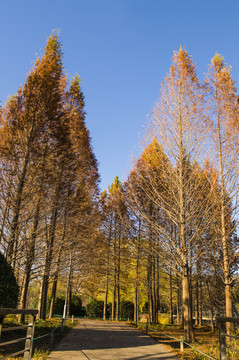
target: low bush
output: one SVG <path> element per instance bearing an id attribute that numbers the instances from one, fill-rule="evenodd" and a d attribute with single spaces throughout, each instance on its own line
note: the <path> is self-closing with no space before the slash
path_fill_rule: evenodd
<path id="1" fill-rule="evenodd" d="M 88 317 L 99 318 L 103 318 L 104 301 L 100 300 L 93 299 L 86 305 L 85 309 L 87 318 Z"/>
<path id="2" fill-rule="evenodd" d="M 0 252 L 0 307 L 3 308 L 16 308 L 18 300 L 19 294 L 19 287 L 15 278 L 13 270 L 10 265 L 2 254 Z"/>
<path id="3" fill-rule="evenodd" d="M 122 301 L 120 304 L 120 315 L 121 319 L 128 319 L 133 320 L 134 318 L 134 304 L 130 301 Z"/>

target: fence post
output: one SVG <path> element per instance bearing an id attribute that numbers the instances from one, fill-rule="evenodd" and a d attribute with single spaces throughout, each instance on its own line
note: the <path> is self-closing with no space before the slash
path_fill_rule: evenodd
<path id="1" fill-rule="evenodd" d="M 180 351 L 183 352 L 184 352 L 184 344 L 183 337 L 181 337 L 180 344 Z"/>
<path id="2" fill-rule="evenodd" d="M 54 332 L 51 332 L 50 337 L 50 344 L 53 344 L 54 338 Z"/>
<path id="3" fill-rule="evenodd" d="M 72 315 L 72 324 L 74 321 L 74 315 Z"/>
<path id="4" fill-rule="evenodd" d="M 220 360 L 227 360 L 226 345 L 226 329 L 225 322 L 223 321 L 219 321 L 219 335 L 220 353 Z"/>
<path id="5" fill-rule="evenodd" d="M 25 344 L 25 350 L 23 360 L 31 360 L 32 353 L 33 347 L 34 332 L 35 324 L 35 315 L 29 315 L 29 318 L 27 332 L 27 338 Z"/>
<path id="6" fill-rule="evenodd" d="M 0 340 L 2 336 L 2 324 L 0 324 Z"/>

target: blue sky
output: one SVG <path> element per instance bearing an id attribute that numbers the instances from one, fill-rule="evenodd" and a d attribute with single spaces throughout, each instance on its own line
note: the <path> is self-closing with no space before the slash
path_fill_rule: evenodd
<path id="1" fill-rule="evenodd" d="M 238 44 L 239 26 L 238 16 L 239 12 L 239 1 L 235 0 L 167 0 L 16 0 L 11 1 L 1 0 L 0 5 L 1 20 L 0 24 L 1 44 L 0 69 L 0 100 L 3 105 L 8 96 L 15 93 L 19 85 L 24 83 L 25 77 L 35 59 L 35 55 L 44 48 L 47 38 L 53 29 L 60 29 L 60 38 L 63 46 L 65 71 L 71 76 L 79 74 L 82 79 L 82 87 L 85 97 L 87 117 L 86 122 L 91 134 L 94 151 L 98 161 L 102 181 L 101 188 L 107 188 L 117 174 L 123 180 L 130 167 L 130 155 L 139 153 L 139 135 L 151 114 L 153 106 L 156 101 L 161 82 L 168 71 L 174 50 L 178 50 L 181 43 L 190 52 L 197 67 L 199 77 L 203 77 L 211 58 L 217 52 L 223 55 L 226 62 L 232 66 L 232 73 L 235 80 L 239 81 L 239 48 Z"/>

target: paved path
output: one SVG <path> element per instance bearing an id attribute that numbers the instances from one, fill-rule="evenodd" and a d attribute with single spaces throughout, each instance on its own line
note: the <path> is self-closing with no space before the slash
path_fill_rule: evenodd
<path id="1" fill-rule="evenodd" d="M 144 360 L 159 359 L 174 360 L 178 359 L 176 355 L 169 351 L 165 346 L 158 343 L 153 339 L 139 331 L 123 323 L 111 322 L 106 322 L 94 320 L 90 320 L 82 319 L 77 326 L 70 331 L 50 355 L 46 360 L 121 360 Z"/>

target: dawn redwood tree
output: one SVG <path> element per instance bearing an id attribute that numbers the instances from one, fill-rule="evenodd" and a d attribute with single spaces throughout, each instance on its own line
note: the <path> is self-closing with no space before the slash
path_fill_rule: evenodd
<path id="1" fill-rule="evenodd" d="M 63 76 L 59 43 L 56 35 L 52 34 L 48 41 L 44 55 L 41 59 L 37 59 L 27 78 L 23 88 L 19 88 L 18 92 L 9 100 L 4 109 L 3 114 L 4 123 L 1 133 L 3 145 L 9 161 L 18 162 L 17 166 L 18 170 L 14 185 L 14 198 L 12 202 L 12 215 L 6 255 L 9 262 L 13 260 L 14 253 L 14 249 L 17 250 L 18 238 L 19 220 L 22 204 L 23 194 L 29 172 L 33 161 L 37 161 L 41 153 L 42 148 L 47 140 L 45 139 L 48 134 L 46 130 L 47 128 L 56 134 L 58 128 L 59 108 L 61 93 L 61 85 Z"/>
<path id="2" fill-rule="evenodd" d="M 164 223 L 151 223 L 155 232 L 162 235 L 164 240 L 161 244 L 165 251 L 170 253 L 170 263 L 174 263 L 177 268 L 181 270 L 182 287 L 184 330 L 184 340 L 193 341 L 194 337 L 191 314 L 190 271 L 190 267 L 193 263 L 192 252 L 198 239 L 205 229 L 206 223 L 205 218 L 201 218 L 201 213 L 206 211 L 207 198 L 203 202 L 193 201 L 202 185 L 197 179 L 197 163 L 201 162 L 202 150 L 206 136 L 205 106 L 203 89 L 196 75 L 195 67 L 189 54 L 181 48 L 178 52 L 174 53 L 172 66 L 162 85 L 159 100 L 154 110 L 153 117 L 150 128 L 151 139 L 157 139 L 158 144 L 158 150 L 154 152 L 154 159 L 146 161 L 151 169 L 144 178 L 146 195 L 162 212 L 168 221 Z M 168 226 L 168 222 L 175 226 L 177 237 L 172 236 L 171 226 Z M 197 223 L 197 227 L 192 232 L 191 223 Z M 196 255 L 194 251 L 194 260 Z"/>
<path id="3" fill-rule="evenodd" d="M 60 221 L 59 215 L 63 212 L 68 218 L 63 242 L 69 246 L 68 252 L 76 252 L 78 248 L 77 241 L 87 232 L 86 236 L 89 240 L 94 238 L 93 233 L 97 232 L 98 226 L 91 228 L 95 231 L 89 231 L 97 217 L 97 207 L 98 185 L 99 178 L 97 166 L 97 162 L 91 147 L 89 133 L 85 125 L 84 100 L 80 87 L 80 82 L 78 77 L 74 77 L 71 82 L 68 90 L 65 91 L 63 98 L 63 105 L 64 113 L 63 117 L 65 129 L 64 133 L 59 140 L 59 144 L 56 150 L 57 157 L 55 163 L 52 167 L 55 175 L 55 194 L 53 198 L 51 221 L 49 225 L 49 232 L 46 249 L 47 249 L 45 260 L 43 280 L 41 295 L 39 301 L 40 316 L 45 316 L 48 283 L 50 274 L 50 266 L 52 262 L 57 220 Z M 55 295 L 56 280 L 52 294 L 52 303 Z M 72 266 L 71 273 L 72 280 L 74 270 Z M 67 231 L 69 226 L 71 226 L 71 231 Z"/>
<path id="4" fill-rule="evenodd" d="M 101 194 L 101 200 L 100 200 L 102 216 L 102 234 L 104 235 L 105 241 L 106 258 L 105 279 L 105 289 L 104 300 L 103 319 L 106 320 L 107 316 L 107 311 L 109 291 L 110 279 L 111 260 L 112 254 L 111 255 L 112 249 L 112 243 L 113 221 L 113 214 L 112 210 L 110 206 L 108 193 L 107 193 L 105 189 Z"/>
<path id="5" fill-rule="evenodd" d="M 54 310 L 53 306 L 56 293 L 58 275 L 60 270 L 61 257 L 62 249 L 69 258 L 71 253 L 72 260 L 69 297 L 71 296 L 72 284 L 74 276 L 74 272 L 77 272 L 79 260 L 79 258 L 81 262 L 87 243 L 89 248 L 88 252 L 90 257 L 91 251 L 91 247 L 98 236 L 100 223 L 98 207 L 98 184 L 99 180 L 98 167 L 90 142 L 89 132 L 85 124 L 84 97 L 81 90 L 79 76 L 72 78 L 69 88 L 65 93 L 64 107 L 66 120 L 67 124 L 68 140 L 67 152 L 65 154 L 64 173 L 65 171 L 65 184 L 63 193 L 68 195 L 63 197 L 64 200 L 61 206 L 63 210 L 64 228 L 60 242 L 57 258 L 58 258 L 53 277 L 53 283 L 50 312 L 49 316 L 53 315 Z"/>
<path id="6" fill-rule="evenodd" d="M 210 111 L 212 144 L 212 152 L 214 155 L 214 165 L 219 175 L 220 201 L 220 220 L 217 225 L 220 233 L 223 257 L 224 282 L 225 286 L 226 316 L 233 317 L 232 292 L 233 281 L 232 276 L 232 266 L 234 259 L 234 254 L 235 248 L 230 247 L 230 239 L 237 225 L 238 220 L 235 216 L 238 209 L 238 197 L 239 193 L 238 189 L 239 171 L 238 162 L 239 158 L 238 143 L 238 137 L 239 133 L 238 120 L 239 115 L 237 89 L 231 75 L 231 68 L 225 64 L 223 57 L 217 53 L 212 60 L 206 80 L 206 84 L 208 91 L 208 99 L 210 107 Z M 227 323 L 227 333 L 233 330 L 232 324 Z M 234 226 L 231 225 L 234 220 Z"/>
<path id="7" fill-rule="evenodd" d="M 131 212 L 136 216 L 139 223 L 138 235 L 136 243 L 137 250 L 135 294 L 135 303 L 137 303 L 137 296 L 139 284 L 138 282 L 139 268 L 139 260 L 140 254 L 143 250 L 143 255 L 147 260 L 147 287 L 148 309 L 148 315 L 150 323 L 157 323 L 158 319 L 159 299 L 159 275 L 161 268 L 159 265 L 160 258 L 160 264 L 165 263 L 165 252 L 161 253 L 162 248 L 161 241 L 163 241 L 164 235 L 158 231 L 162 226 L 170 231 L 171 225 L 161 208 L 159 202 L 153 195 L 151 198 L 153 188 L 160 192 L 166 192 L 166 182 L 165 173 L 162 172 L 162 162 L 169 162 L 155 138 L 144 151 L 141 155 L 130 174 L 126 186 L 127 192 L 126 194 L 127 204 Z M 152 189 L 152 179 L 154 179 L 154 186 Z M 143 241 L 140 239 L 143 234 Z"/>
<path id="8" fill-rule="evenodd" d="M 84 254 L 87 241 L 93 246 L 99 233 L 98 198 L 98 184 L 99 180 L 98 167 L 91 145 L 89 132 L 85 125 L 84 99 L 80 86 L 79 78 L 75 76 L 69 84 L 63 71 L 61 46 L 57 34 L 53 33 L 49 38 L 43 56 L 36 59 L 35 64 L 27 76 L 25 84 L 6 104 L 1 113 L 0 144 L 0 157 L 1 165 L 0 184 L 1 198 L 0 209 L 1 219 L 0 224 L 1 246 L 7 257 L 8 261 L 12 263 L 18 279 L 22 284 L 19 306 L 26 307 L 29 283 L 32 277 L 42 273 L 42 280 L 40 288 L 39 309 L 39 317 L 45 318 L 46 304 L 49 282 L 53 276 L 53 293 L 55 297 L 58 276 L 71 250 L 78 254 L 82 252 L 82 247 L 78 244 L 84 241 Z M 66 222 L 68 226 L 62 226 Z M 62 251 L 65 256 L 61 256 Z"/>

